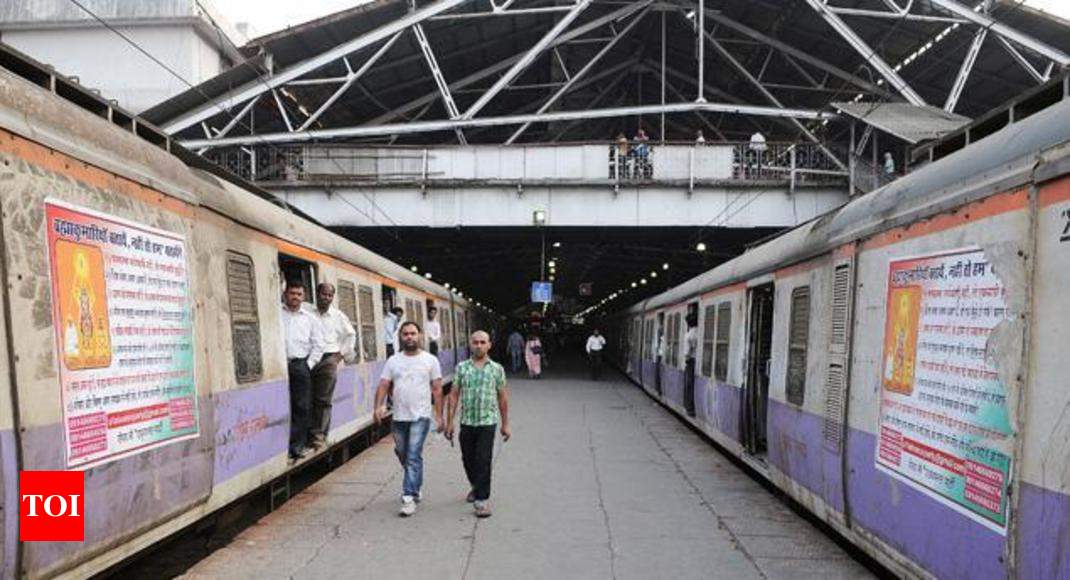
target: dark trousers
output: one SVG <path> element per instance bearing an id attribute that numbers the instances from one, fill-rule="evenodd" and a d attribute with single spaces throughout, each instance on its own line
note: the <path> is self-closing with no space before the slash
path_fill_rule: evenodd
<path id="1" fill-rule="evenodd" d="M 307 358 L 289 359 L 288 366 L 290 401 L 290 428 L 289 451 L 290 455 L 297 455 L 307 444 L 307 437 L 309 428 L 311 389 L 311 372 L 308 366 Z"/>
<path id="2" fill-rule="evenodd" d="M 461 425 L 459 437 L 463 463 L 467 478 L 474 493 L 475 499 L 481 501 L 489 499 L 491 487 L 491 473 L 494 442 L 497 425 L 475 426 Z"/>
<path id="3" fill-rule="evenodd" d="M 390 344 L 386 344 L 386 354 L 388 359 L 391 356 L 395 353 L 395 350 L 394 345 Z"/>
<path id="4" fill-rule="evenodd" d="M 428 346 L 428 352 L 433 355 L 437 355 L 439 351 L 439 347 L 437 341 L 430 340 Z"/>
<path id="5" fill-rule="evenodd" d="M 591 379 L 597 381 L 600 377 L 602 365 L 602 351 L 591 351 L 588 355 Z"/>
<path id="6" fill-rule="evenodd" d="M 684 403 L 687 414 L 694 417 L 696 413 L 695 402 L 695 358 L 687 358 L 685 364 L 684 389 Z"/>
<path id="7" fill-rule="evenodd" d="M 342 357 L 340 353 L 329 353 L 324 355 L 317 365 L 311 370 L 311 410 L 309 436 L 312 443 L 321 443 L 326 441 L 331 419 L 333 395 L 336 387 L 338 367 Z"/>

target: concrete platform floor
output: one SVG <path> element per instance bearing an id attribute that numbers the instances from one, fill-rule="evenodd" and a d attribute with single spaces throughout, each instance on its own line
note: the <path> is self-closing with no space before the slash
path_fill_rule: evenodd
<path id="1" fill-rule="evenodd" d="M 401 472 L 387 437 L 239 534 L 234 540 L 187 570 L 187 578 L 433 578 L 437 579 L 628 578 L 870 578 L 867 570 L 631 384 L 609 371 L 600 383 L 582 380 L 579 367 L 547 373 L 543 380 L 511 379 L 513 441 L 497 445 L 493 481 L 493 517 L 478 521 L 463 498 L 468 490 L 459 453 L 440 436 L 430 437 L 425 452 L 424 501 L 411 519 L 397 517 Z"/>

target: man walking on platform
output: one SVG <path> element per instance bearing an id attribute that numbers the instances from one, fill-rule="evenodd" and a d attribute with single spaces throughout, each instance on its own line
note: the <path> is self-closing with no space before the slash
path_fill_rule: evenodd
<path id="1" fill-rule="evenodd" d="M 514 373 L 519 372 L 523 362 L 524 348 L 524 339 L 519 330 L 514 329 L 508 338 L 507 348 L 511 361 L 511 368 Z"/>
<path id="2" fill-rule="evenodd" d="M 311 386 L 311 371 L 320 360 L 324 351 L 323 332 L 322 326 L 315 315 L 303 309 L 304 295 L 304 288 L 300 281 L 291 281 L 287 283 L 280 315 L 283 329 L 284 351 L 287 359 L 290 401 L 290 421 L 289 456 L 292 461 L 305 457 L 311 453 L 311 449 L 307 447 L 307 438 L 309 429 Z"/>
<path id="3" fill-rule="evenodd" d="M 504 442 L 511 438 L 508 416 L 508 392 L 504 368 L 487 356 L 491 346 L 490 336 L 485 331 L 475 331 L 470 338 L 470 358 L 457 365 L 455 373 L 455 387 L 452 391 L 445 431 L 446 437 L 452 441 L 453 435 L 453 416 L 459 402 L 461 427 L 459 436 L 464 467 L 471 489 L 466 499 L 474 504 L 475 516 L 482 518 L 492 515 L 489 503 L 494 439 L 499 426 Z"/>
<path id="4" fill-rule="evenodd" d="M 420 327 L 416 322 L 408 321 L 401 325 L 399 332 L 402 351 L 391 356 L 384 366 L 376 393 L 374 418 L 377 424 L 384 420 L 388 412 L 385 402 L 388 394 L 392 395 L 394 407 L 391 428 L 395 443 L 395 452 L 404 469 L 403 488 L 400 515 L 406 517 L 413 514 L 419 501 L 423 475 L 422 450 L 430 428 L 432 408 L 439 433 L 443 430 L 442 387 L 442 375 L 440 363 L 436 357 L 420 349 Z"/>
<path id="5" fill-rule="evenodd" d="M 326 446 L 331 417 L 333 396 L 337 381 L 338 372 L 344 361 L 352 361 L 355 353 L 356 332 L 347 316 L 332 305 L 336 287 L 329 283 L 320 283 L 317 287 L 317 305 L 315 313 L 323 328 L 324 336 L 324 354 L 311 373 L 312 387 L 312 405 L 310 435 L 312 447 L 317 450 Z"/>
<path id="6" fill-rule="evenodd" d="M 605 345 L 605 339 L 596 327 L 593 331 L 591 336 L 587 339 L 586 348 L 590 369 L 591 379 L 597 381 L 600 377 L 602 362 L 602 351 Z"/>

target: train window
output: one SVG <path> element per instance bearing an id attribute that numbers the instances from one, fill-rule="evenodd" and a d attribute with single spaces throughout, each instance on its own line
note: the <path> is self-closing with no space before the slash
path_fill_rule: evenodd
<path id="1" fill-rule="evenodd" d="M 354 284 L 345 280 L 339 280 L 336 289 L 336 303 L 337 307 L 350 321 L 353 325 L 355 329 L 359 329 L 359 322 L 357 313 L 356 296 L 356 292 Z M 359 353 L 359 345 L 356 346 Z M 358 342 L 360 337 L 358 336 Z"/>
<path id="2" fill-rule="evenodd" d="M 794 288 L 791 297 L 791 303 L 786 390 L 786 397 L 788 402 L 795 405 L 802 406 L 804 402 L 807 365 L 807 351 L 810 313 L 810 290 L 808 286 Z"/>
<path id="3" fill-rule="evenodd" d="M 448 350 L 453 348 L 452 321 L 452 313 L 448 308 L 440 311 L 438 316 L 440 320 L 441 324 L 443 348 Z"/>
<path id="4" fill-rule="evenodd" d="M 263 370 L 261 344 L 255 283 L 255 269 L 252 260 L 249 256 L 228 251 L 226 264 L 227 284 L 232 331 L 233 350 L 236 378 L 239 383 L 252 382 L 262 377 Z"/>
<path id="5" fill-rule="evenodd" d="M 679 362 L 680 346 L 680 337 L 681 315 L 679 312 L 671 316 L 669 329 L 670 351 L 670 364 L 674 367 L 678 366 Z"/>
<path id="6" fill-rule="evenodd" d="M 376 320 L 372 287 L 361 285 L 359 289 L 358 300 L 362 355 L 364 362 L 377 359 Z"/>
<path id="7" fill-rule="evenodd" d="M 701 371 L 702 376 L 712 377 L 715 326 L 716 316 L 716 305 L 709 305 L 704 310 L 703 333 L 703 347 Z"/>
<path id="8" fill-rule="evenodd" d="M 714 374 L 717 381 L 727 382 L 731 324 L 731 302 L 723 302 L 718 305 L 717 318 L 717 330 L 715 350 Z"/>

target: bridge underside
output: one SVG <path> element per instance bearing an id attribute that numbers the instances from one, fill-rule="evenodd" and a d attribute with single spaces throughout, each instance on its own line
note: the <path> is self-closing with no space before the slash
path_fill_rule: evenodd
<path id="1" fill-rule="evenodd" d="M 750 244 L 778 232 L 780 228 L 670 227 L 464 227 L 442 228 L 406 227 L 338 227 L 333 230 L 377 252 L 391 256 L 404 266 L 415 266 L 420 274 L 431 274 L 434 280 L 447 283 L 501 313 L 512 312 L 529 304 L 530 283 L 550 271 L 540 272 L 540 261 L 545 248 L 546 262 L 554 261 L 555 307 L 566 313 L 577 312 L 615 293 L 620 305 L 630 304 L 649 294 L 664 291 L 739 254 Z M 580 284 L 591 283 L 591 296 L 580 295 Z M 706 251 L 695 251 L 700 242 L 706 245 Z"/>

